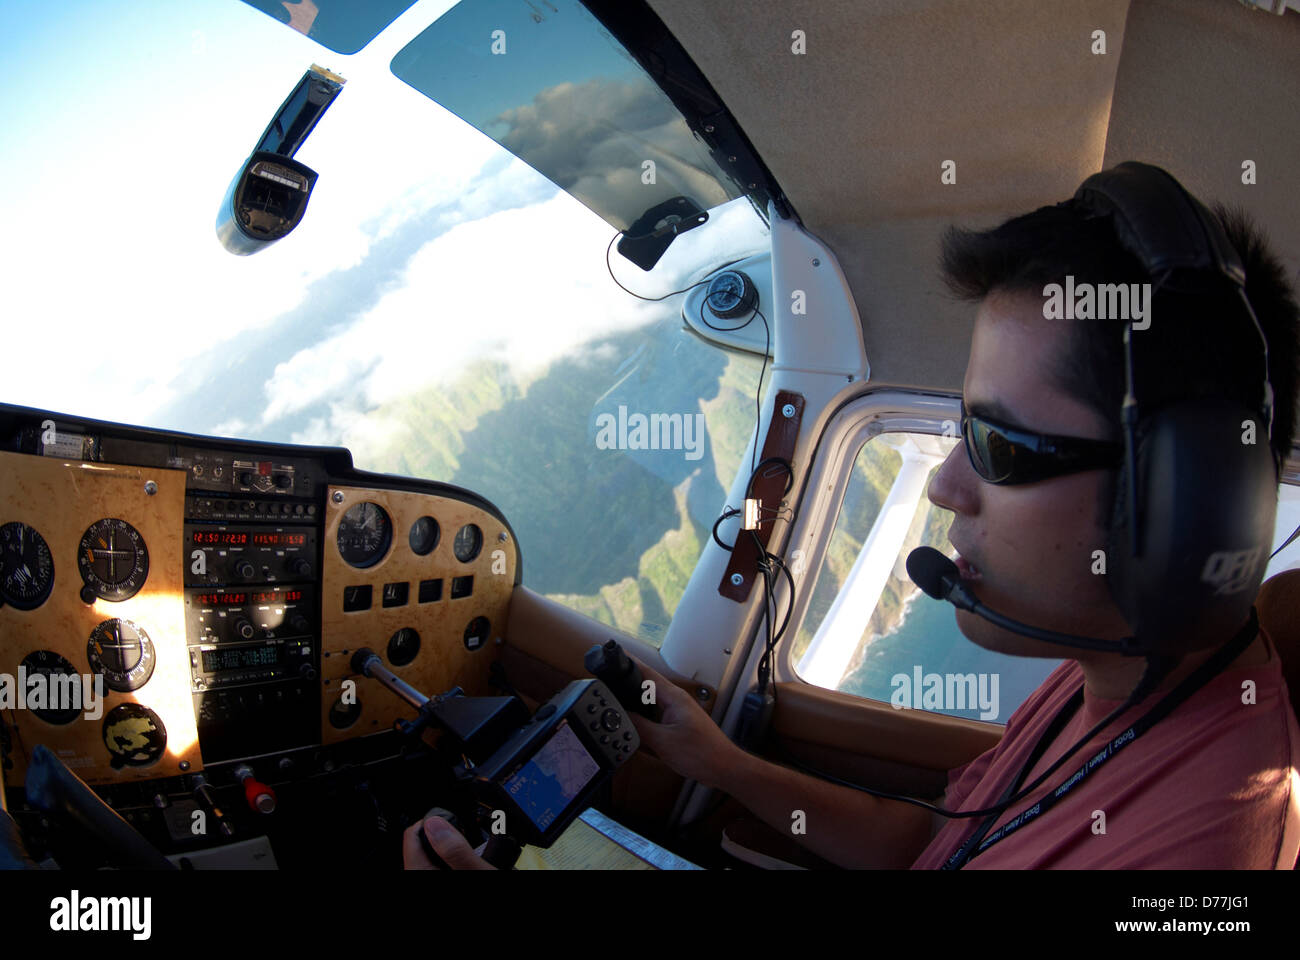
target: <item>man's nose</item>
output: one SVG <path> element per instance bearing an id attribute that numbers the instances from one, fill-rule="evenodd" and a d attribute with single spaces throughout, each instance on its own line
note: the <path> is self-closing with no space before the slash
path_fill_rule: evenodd
<path id="1" fill-rule="evenodd" d="M 979 479 L 970 465 L 963 442 L 958 441 L 930 481 L 927 493 L 928 499 L 937 506 L 962 514 L 975 514 L 978 503 L 977 487 Z"/>

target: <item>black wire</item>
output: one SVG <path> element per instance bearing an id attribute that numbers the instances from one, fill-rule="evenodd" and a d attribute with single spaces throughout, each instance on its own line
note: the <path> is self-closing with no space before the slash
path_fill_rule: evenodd
<path id="1" fill-rule="evenodd" d="M 720 332 L 732 332 L 740 330 L 749 325 L 756 315 L 763 322 L 765 333 L 765 347 L 762 358 L 755 399 L 756 407 L 756 423 L 754 444 L 751 453 L 751 473 L 755 468 L 754 464 L 758 445 L 758 434 L 761 423 L 761 404 L 762 386 L 771 345 L 771 333 L 769 325 L 765 317 L 758 308 L 758 293 L 756 288 L 753 295 L 752 313 L 744 322 L 734 327 L 718 327 L 704 318 L 704 307 L 710 298 L 708 294 L 700 300 L 700 322 L 711 329 Z M 625 232 L 621 231 L 611 238 L 605 253 L 605 264 L 612 281 L 622 290 L 632 296 L 647 302 L 659 302 L 676 295 L 687 292 L 696 287 L 706 283 L 711 283 L 716 273 L 704 278 L 681 289 L 656 297 L 647 297 L 636 293 L 621 284 L 614 275 L 610 259 L 610 251 L 620 235 L 626 236 Z"/>

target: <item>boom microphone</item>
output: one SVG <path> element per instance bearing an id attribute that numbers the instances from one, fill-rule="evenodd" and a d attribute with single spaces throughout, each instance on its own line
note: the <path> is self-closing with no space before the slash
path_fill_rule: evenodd
<path id="1" fill-rule="evenodd" d="M 906 569 L 913 582 L 928 595 L 936 599 L 948 601 L 958 608 L 973 613 L 1004 629 L 1039 640 L 1082 649 L 1097 650 L 1131 656 L 1148 655 L 1134 636 L 1118 641 L 1112 641 L 1061 633 L 1034 627 L 999 614 L 978 601 L 962 582 L 956 563 L 933 547 L 923 546 L 912 551 L 906 561 Z"/>

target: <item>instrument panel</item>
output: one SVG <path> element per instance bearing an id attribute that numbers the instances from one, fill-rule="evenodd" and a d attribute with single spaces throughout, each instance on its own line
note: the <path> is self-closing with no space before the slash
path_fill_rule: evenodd
<path id="1" fill-rule="evenodd" d="M 166 779 L 235 763 L 258 763 L 384 733 L 415 711 L 350 668 L 351 652 L 367 645 L 414 687 L 432 695 L 456 688 L 485 695 L 521 562 L 512 529 L 492 503 L 455 486 L 356 471 L 347 450 L 248 443 L 139 429 L 0 404 L 0 739 L 7 787 L 21 786 L 33 747 L 43 743 L 88 783 L 97 786 Z"/>

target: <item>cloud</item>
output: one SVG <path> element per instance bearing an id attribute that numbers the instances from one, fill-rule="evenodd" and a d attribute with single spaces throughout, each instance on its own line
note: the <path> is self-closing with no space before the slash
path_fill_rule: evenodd
<path id="1" fill-rule="evenodd" d="M 678 195 L 688 196 L 706 209 L 726 202 L 727 196 L 712 175 L 707 150 L 693 135 L 682 118 L 658 88 L 597 77 L 579 84 L 562 83 L 537 93 L 532 103 L 502 112 L 493 123 L 506 129 L 497 138 L 509 151 L 527 161 L 569 193 L 626 228 L 651 206 Z M 655 163 L 656 184 L 642 183 L 643 164 L 648 160 Z"/>

